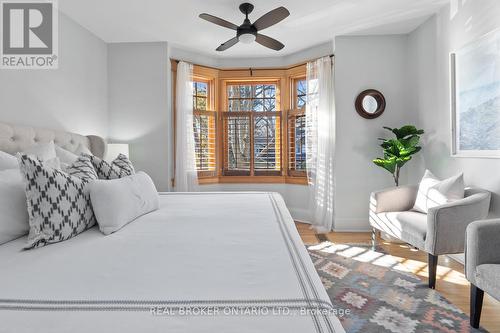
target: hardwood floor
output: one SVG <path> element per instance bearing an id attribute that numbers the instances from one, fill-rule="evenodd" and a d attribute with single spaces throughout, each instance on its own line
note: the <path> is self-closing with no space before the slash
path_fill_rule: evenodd
<path id="1" fill-rule="evenodd" d="M 436 289 L 438 291 L 451 302 L 467 314 L 469 314 L 469 299 L 470 285 L 463 273 L 464 268 L 463 265 L 445 256 L 439 256 L 437 272 Z M 389 253 L 421 279 L 426 282 L 428 277 L 427 257 L 427 253 L 414 249 L 405 244 L 390 243 L 378 237 L 377 244 L 381 246 Z M 481 318 L 481 326 L 491 332 L 500 332 L 500 303 L 485 293 L 482 313 Z M 331 233 L 319 235 L 321 238 L 326 237 L 329 241 L 337 243 L 370 243 L 371 233 L 347 233 L 329 232 Z M 311 229 L 309 225 L 301 223 L 296 223 L 297 228 L 302 239 L 305 244 L 315 244 L 320 242 L 316 233 Z"/>

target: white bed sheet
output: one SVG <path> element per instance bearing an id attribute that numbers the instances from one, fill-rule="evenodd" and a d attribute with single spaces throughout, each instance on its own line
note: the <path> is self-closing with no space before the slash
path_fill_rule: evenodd
<path id="1" fill-rule="evenodd" d="M 344 332 L 337 318 L 331 314 L 334 310 L 296 230 L 291 217 L 280 195 L 271 193 L 231 193 L 164 194 L 160 195 L 160 209 L 136 220 L 118 232 L 105 237 L 95 227 L 70 240 L 33 250 L 23 251 L 24 237 L 0 246 L 0 332 L 243 332 Z M 219 311 L 218 315 L 186 315 L 178 312 L 184 310 L 198 311 L 202 309 Z M 321 310 L 330 314 L 325 315 L 303 314 L 304 309 Z M 227 315 L 227 311 L 236 311 L 236 306 L 247 312 L 243 315 Z M 152 306 L 162 310 L 164 315 L 156 316 L 151 314 Z M 290 311 L 287 315 L 276 314 L 279 305 Z M 247 314 L 256 305 L 260 315 Z"/>

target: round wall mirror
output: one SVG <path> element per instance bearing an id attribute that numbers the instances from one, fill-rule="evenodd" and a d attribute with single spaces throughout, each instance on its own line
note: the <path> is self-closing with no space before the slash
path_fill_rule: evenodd
<path id="1" fill-rule="evenodd" d="M 379 117 L 383 113 L 385 109 L 386 103 L 385 99 L 382 93 L 378 91 L 373 89 L 369 89 L 364 91 L 358 95 L 356 99 L 355 106 L 356 110 L 361 117 L 368 119 L 373 119 Z"/>

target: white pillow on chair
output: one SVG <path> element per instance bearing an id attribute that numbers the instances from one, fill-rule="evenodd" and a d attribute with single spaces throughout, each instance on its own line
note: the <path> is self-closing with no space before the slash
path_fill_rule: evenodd
<path id="1" fill-rule="evenodd" d="M 464 189 L 465 189 L 463 177 L 463 172 L 457 175 L 444 180 L 440 180 L 427 169 L 419 185 L 417 197 L 413 210 L 424 213 L 428 213 L 428 209 L 464 198 Z"/>

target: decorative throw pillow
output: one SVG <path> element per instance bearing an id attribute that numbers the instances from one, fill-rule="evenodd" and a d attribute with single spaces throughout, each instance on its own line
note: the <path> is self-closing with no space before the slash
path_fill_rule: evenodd
<path id="1" fill-rule="evenodd" d="M 463 173 L 441 181 L 428 170 L 427 169 L 419 185 L 417 197 L 413 210 L 425 213 L 431 208 L 464 198 L 464 187 Z"/>
<path id="2" fill-rule="evenodd" d="M 92 210 L 89 191 L 89 184 L 92 178 L 91 174 L 83 179 L 46 166 L 42 162 L 26 155 L 18 154 L 20 168 L 25 184 L 30 229 L 25 249 L 35 248 L 69 239 L 84 231 L 95 224 L 95 218 Z M 87 174 L 87 165 L 83 173 Z"/>
<path id="3" fill-rule="evenodd" d="M 29 229 L 28 217 L 26 200 L 25 187 L 16 161 L 16 168 L 7 170 L 0 171 L 0 244 L 2 244 L 20 237 L 28 233 Z"/>
<path id="4" fill-rule="evenodd" d="M 101 232 L 107 235 L 112 233 L 120 229 L 137 218 L 159 208 L 159 196 L 154 184 L 150 177 L 145 172 L 139 172 L 136 174 L 118 179 L 108 180 L 96 180 L 90 186 L 90 194 L 95 215 Z"/>
<path id="5" fill-rule="evenodd" d="M 73 164 L 67 167 L 66 168 L 65 172 L 72 176 L 74 176 L 88 181 L 92 181 L 98 179 L 98 176 L 92 164 L 90 155 L 81 155 L 75 160 Z"/>
<path id="6" fill-rule="evenodd" d="M 135 173 L 134 167 L 128 158 L 124 154 L 119 154 L 117 158 L 110 163 L 97 157 L 93 155 L 85 155 L 91 157 L 92 164 L 98 175 L 99 179 L 115 179 L 124 177 L 129 176 Z"/>

